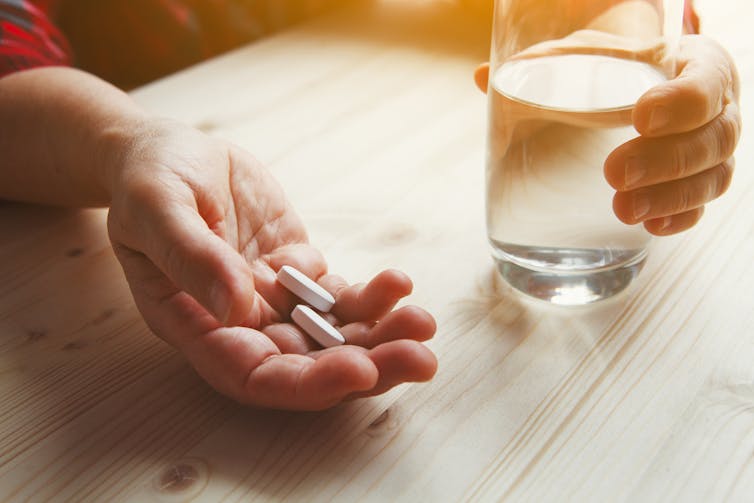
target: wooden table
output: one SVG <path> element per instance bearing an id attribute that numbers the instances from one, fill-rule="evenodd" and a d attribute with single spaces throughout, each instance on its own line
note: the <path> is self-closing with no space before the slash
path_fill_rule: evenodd
<path id="1" fill-rule="evenodd" d="M 611 501 L 754 501 L 754 174 L 751 136 L 741 141 L 735 185 L 692 232 L 655 242 L 647 265 L 633 289 L 611 301 L 580 309 L 556 309 L 523 300 L 498 281 L 488 254 L 483 225 L 483 170 L 486 100 L 472 85 L 471 71 L 487 55 L 488 28 L 448 4 L 392 0 L 319 19 L 134 92 L 134 97 L 146 107 L 240 143 L 266 162 L 282 183 L 334 270 L 357 282 L 388 266 L 411 274 L 417 285 L 411 299 L 437 316 L 440 331 L 430 345 L 440 358 L 440 371 L 430 384 L 403 386 L 377 398 L 355 402 L 323 413 L 287 413 L 243 408 L 213 392 L 172 349 L 152 335 L 141 320 L 107 241 L 103 210 L 70 211 L 12 204 L 0 207 L 0 500 L 157 501 L 328 501 L 576 500 Z M 744 82 L 744 118 L 754 117 L 754 60 L 749 37 L 752 9 L 748 0 L 698 1 L 706 31 L 723 42 L 738 59 Z"/>

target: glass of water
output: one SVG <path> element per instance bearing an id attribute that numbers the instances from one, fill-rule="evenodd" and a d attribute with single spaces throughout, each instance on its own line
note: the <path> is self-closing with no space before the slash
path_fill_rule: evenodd
<path id="1" fill-rule="evenodd" d="M 603 177 L 603 163 L 613 148 L 639 135 L 632 126 L 631 116 L 634 104 L 645 91 L 675 75 L 673 55 L 682 30 L 683 0 L 496 0 L 490 65 L 488 145 L 486 175 L 486 212 L 488 240 L 499 272 L 509 284 L 528 295 L 557 304 L 580 305 L 610 297 L 626 288 L 639 272 L 645 260 L 650 237 L 641 225 L 629 226 L 619 221 L 612 211 L 613 191 Z"/>

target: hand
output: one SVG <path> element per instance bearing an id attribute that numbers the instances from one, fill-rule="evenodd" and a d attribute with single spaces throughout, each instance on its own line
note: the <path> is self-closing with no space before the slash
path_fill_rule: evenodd
<path id="1" fill-rule="evenodd" d="M 741 132 L 741 119 L 738 105 L 739 82 L 736 68 L 729 55 L 715 42 L 700 36 L 684 36 L 680 48 L 678 67 L 680 72 L 676 78 L 651 89 L 638 101 L 633 113 L 633 124 L 641 136 L 617 148 L 606 160 L 604 170 L 608 183 L 617 190 L 613 203 L 615 213 L 623 222 L 631 224 L 642 222 L 648 231 L 657 235 L 670 235 L 690 228 L 701 218 L 705 204 L 722 195 L 730 185 L 734 167 L 733 155 Z"/>
<path id="2" fill-rule="evenodd" d="M 639 99 L 633 112 L 633 124 L 641 136 L 618 147 L 607 158 L 603 171 L 608 182 L 617 192 L 613 202 L 614 213 L 622 221 L 629 224 L 643 223 L 648 232 L 657 235 L 671 235 L 693 227 L 702 216 L 705 204 L 721 196 L 730 185 L 734 166 L 733 155 L 742 130 L 739 106 L 739 79 L 734 62 L 723 48 L 706 37 L 691 35 L 682 38 L 677 65 L 679 72 L 677 77 L 651 89 Z M 486 92 L 489 75 L 489 64 L 482 64 L 473 75 L 478 87 Z M 650 49 L 645 55 L 650 56 L 655 53 Z"/>
<path id="3" fill-rule="evenodd" d="M 410 306 L 392 310 L 397 302 L 412 291 L 410 279 L 398 271 L 384 271 L 365 285 L 349 285 L 340 277 L 326 274 L 327 266 L 321 254 L 308 244 L 305 230 L 275 181 L 255 159 L 240 149 L 178 124 L 149 122 L 120 153 L 111 180 L 112 203 L 107 223 L 113 247 L 126 275 L 137 306 L 153 332 L 180 350 L 212 387 L 242 403 L 284 409 L 314 410 L 327 408 L 347 399 L 381 393 L 402 382 L 430 380 L 436 369 L 436 358 L 421 342 L 430 339 L 436 330 L 433 318 L 421 308 Z M 288 319 L 297 299 L 276 282 L 276 271 L 285 263 L 296 267 L 334 294 L 336 302 L 329 320 L 340 328 L 348 344 L 323 351 Z"/>

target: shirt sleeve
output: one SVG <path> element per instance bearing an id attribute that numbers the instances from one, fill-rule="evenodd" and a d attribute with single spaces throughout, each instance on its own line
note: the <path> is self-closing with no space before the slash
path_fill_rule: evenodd
<path id="1" fill-rule="evenodd" d="M 69 66 L 72 62 L 71 53 L 67 42 L 61 33 L 51 21 L 48 14 L 26 0 L 0 0 L 0 77 L 25 69 L 44 66 Z"/>

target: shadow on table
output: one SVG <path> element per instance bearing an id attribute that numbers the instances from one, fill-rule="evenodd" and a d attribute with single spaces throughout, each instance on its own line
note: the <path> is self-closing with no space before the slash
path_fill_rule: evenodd
<path id="1" fill-rule="evenodd" d="M 83 494 L 99 495 L 118 485 L 137 479 L 146 467 L 170 457 L 219 425 L 236 406 L 210 390 L 175 352 L 149 332 L 134 305 L 123 274 L 111 250 L 105 227 L 105 210 L 71 210 L 5 203 L 0 206 L 0 231 L 3 237 L 0 249 L 0 387 L 4 403 L 0 415 L 0 501 L 11 497 L 47 500 L 69 497 L 75 500 L 87 499 Z"/>
<path id="2" fill-rule="evenodd" d="M 323 498 L 364 494 L 363 484 L 348 482 L 355 476 L 370 484 L 392 469 L 382 456 L 379 466 L 369 463 L 389 446 L 401 459 L 401 467 L 416 467 L 418 477 L 428 454 L 412 446 L 417 437 L 405 429 L 455 427 L 469 389 L 505 386 L 515 369 L 537 364 L 537 348 L 572 337 L 586 348 L 596 345 L 595 336 L 621 306 L 617 304 L 592 310 L 580 318 L 571 311 L 554 314 L 521 300 L 500 283 L 491 266 L 471 300 L 457 304 L 447 324 L 453 327 L 454 339 L 443 340 L 440 372 L 431 384 L 408 388 L 400 401 L 384 397 L 353 402 L 322 413 L 292 413 L 246 409 L 217 394 L 199 378 L 181 356 L 150 333 L 137 312 L 106 237 L 103 210 L 67 211 L 29 206 L 0 206 L 0 228 L 6 238 L 0 250 L 0 274 L 5 288 L 0 292 L 0 384 L 4 396 L 0 422 L 0 499 L 14 495 L 42 499 L 61 498 L 107 500 L 123 496 L 136 501 L 161 496 L 184 500 L 199 494 L 214 500 L 231 494 L 242 499 L 258 495 L 280 498 L 316 494 Z M 558 359 L 577 358 L 572 344 L 553 344 L 551 350 Z M 441 365 L 450 358 L 475 358 L 473 365 Z M 446 410 L 448 402 L 459 404 L 458 409 Z M 526 411 L 510 410 L 512 416 Z"/>
<path id="3" fill-rule="evenodd" d="M 611 298 L 580 306 L 561 306 L 527 296 L 517 291 L 505 282 L 492 265 L 489 274 L 490 282 L 488 287 L 505 307 L 506 316 L 498 318 L 498 324 L 501 330 L 511 329 L 520 330 L 514 327 L 513 323 L 524 326 L 525 336 L 521 338 L 521 342 L 528 337 L 550 338 L 549 344 L 562 343 L 567 340 L 563 347 L 569 346 L 569 351 L 576 353 L 588 350 L 603 343 L 602 338 L 616 336 L 612 327 L 629 306 L 636 292 L 636 284 L 629 286 L 627 290 Z"/>
<path id="4" fill-rule="evenodd" d="M 376 436 L 387 438 L 394 428 L 393 417 L 372 400 L 357 401 L 323 413 L 295 413 L 255 410 L 241 406 L 221 396 L 204 383 L 180 355 L 149 332 L 134 305 L 123 276 L 107 240 L 104 210 L 75 211 L 22 205 L 0 205 L 0 227 L 4 238 L 0 253 L 0 275 L 4 287 L 0 292 L 0 386 L 3 398 L 0 425 L 0 498 L 98 500 L 107 501 L 123 496 L 139 501 L 159 496 L 185 500 L 199 493 L 279 494 L 290 490 L 300 474 L 316 474 L 330 465 L 320 463 L 320 457 L 353 463 L 368 463 L 359 445 Z"/>

